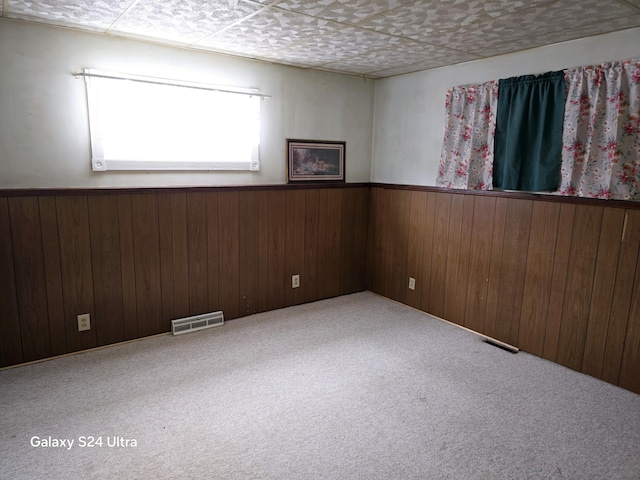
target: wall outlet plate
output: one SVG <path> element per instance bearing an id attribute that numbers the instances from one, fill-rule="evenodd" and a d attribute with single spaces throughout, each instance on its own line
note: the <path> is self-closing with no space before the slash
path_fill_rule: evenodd
<path id="1" fill-rule="evenodd" d="M 90 325 L 90 314 L 82 314 L 77 316 L 78 326 L 78 332 L 90 330 L 91 326 Z"/>
<path id="2" fill-rule="evenodd" d="M 409 283 L 408 288 L 412 290 L 415 290 L 415 278 L 411 277 L 409 277 Z"/>
<path id="3" fill-rule="evenodd" d="M 298 275 L 293 275 L 292 278 L 292 288 L 299 288 L 300 286 L 300 276 Z"/>

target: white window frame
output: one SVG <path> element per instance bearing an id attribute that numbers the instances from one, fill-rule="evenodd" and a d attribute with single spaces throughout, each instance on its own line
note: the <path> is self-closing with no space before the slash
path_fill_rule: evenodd
<path id="1" fill-rule="evenodd" d="M 168 170 L 180 171 L 205 170 L 260 171 L 259 153 L 260 133 L 260 107 L 261 99 L 267 97 L 254 88 L 224 87 L 206 84 L 133 75 L 94 69 L 84 69 L 79 75 L 84 77 L 86 85 L 92 158 L 91 162 L 93 171 L 102 172 L 112 170 L 141 170 L 145 171 Z M 222 156 L 215 151 L 207 151 L 206 158 L 167 158 L 159 159 L 154 157 L 141 159 L 126 155 L 105 156 L 105 137 L 114 136 L 105 128 L 103 114 L 109 107 L 103 106 L 104 87 L 109 88 L 109 82 L 121 82 L 136 85 L 138 89 L 142 83 L 153 84 L 162 88 L 175 88 L 190 92 L 191 96 L 201 93 L 205 96 L 210 92 L 218 97 L 233 101 L 233 95 L 246 105 L 256 101 L 256 112 L 252 111 L 252 117 L 243 122 L 243 128 L 253 124 L 255 128 L 248 137 L 243 137 L 240 148 Z M 172 122 L 176 117 L 167 116 L 165 121 Z M 233 158 L 237 152 L 243 158 Z M 122 115 L 128 114 L 123 110 Z M 180 116 L 183 120 L 185 115 Z"/>

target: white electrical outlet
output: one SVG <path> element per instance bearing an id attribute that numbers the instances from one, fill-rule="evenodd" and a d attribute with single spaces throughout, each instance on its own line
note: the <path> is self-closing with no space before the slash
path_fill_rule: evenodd
<path id="1" fill-rule="evenodd" d="M 90 325 L 90 314 L 82 314 L 77 316 L 78 326 L 78 331 L 85 331 L 90 330 L 91 326 Z"/>
<path id="2" fill-rule="evenodd" d="M 299 288 L 300 286 L 300 276 L 298 275 L 293 275 L 292 278 L 292 288 Z"/>
<path id="3" fill-rule="evenodd" d="M 415 278 L 411 277 L 409 277 L 409 283 L 408 288 L 412 290 L 415 290 Z"/>

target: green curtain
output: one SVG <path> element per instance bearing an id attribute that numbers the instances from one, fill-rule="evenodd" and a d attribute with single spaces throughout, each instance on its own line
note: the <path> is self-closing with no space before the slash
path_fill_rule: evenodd
<path id="1" fill-rule="evenodd" d="M 508 190 L 543 191 L 555 191 L 559 188 L 560 180 L 564 107 L 565 103 L 565 87 L 563 70 L 537 76 L 529 75 L 499 80 L 499 88 L 496 124 L 493 178 L 493 187 Z"/>

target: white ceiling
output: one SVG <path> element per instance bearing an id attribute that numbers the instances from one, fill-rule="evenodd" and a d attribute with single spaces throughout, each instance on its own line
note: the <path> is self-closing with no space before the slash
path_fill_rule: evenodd
<path id="1" fill-rule="evenodd" d="M 0 12 L 3 17 L 58 25 L 117 36 L 133 37 L 200 50 L 213 51 L 302 67 L 380 78 L 483 58 L 574 39 L 640 26 L 640 0 L 444 0 L 440 1 L 428 0 L 0 0 Z"/>

